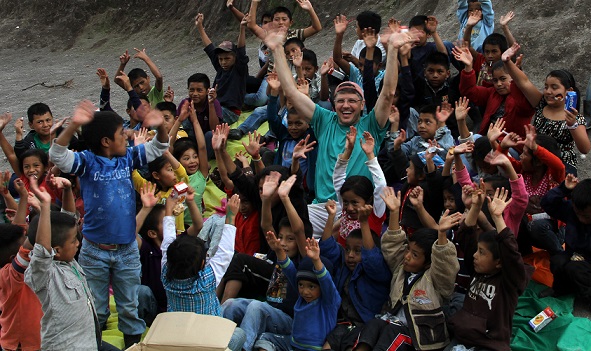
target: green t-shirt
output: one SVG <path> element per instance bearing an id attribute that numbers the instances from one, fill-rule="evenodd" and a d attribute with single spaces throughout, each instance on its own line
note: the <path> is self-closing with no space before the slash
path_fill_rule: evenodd
<path id="1" fill-rule="evenodd" d="M 328 110 L 316 105 L 315 111 L 311 121 L 311 126 L 318 141 L 318 152 L 316 168 L 315 178 L 316 196 L 315 203 L 323 203 L 330 199 L 337 200 L 333 184 L 333 174 L 338 155 L 342 153 L 345 147 L 346 137 L 349 127 L 339 124 L 337 113 Z M 385 137 L 387 126 L 380 127 L 375 116 L 374 109 L 369 114 L 363 115 L 355 125 L 358 132 L 357 138 L 359 139 L 364 131 L 371 133 L 375 140 L 375 148 L 374 153 L 377 156 L 381 144 Z M 352 153 L 347 170 L 347 176 L 356 175 L 366 176 L 371 180 L 371 174 L 368 168 L 365 164 L 367 157 L 359 145 L 356 145 Z"/>
<path id="2" fill-rule="evenodd" d="M 189 185 L 194 189 L 195 193 L 194 200 L 198 207 L 201 212 L 203 212 L 202 204 L 202 200 L 206 185 L 206 180 L 203 175 L 201 171 L 197 170 L 194 174 L 188 176 L 189 180 Z M 184 223 L 191 225 L 192 221 L 188 207 L 184 213 Z"/>
<path id="3" fill-rule="evenodd" d="M 37 134 L 35 134 L 34 137 L 34 141 L 36 149 L 38 149 L 42 150 L 46 153 L 48 153 L 51 145 L 51 142 L 45 143 L 42 142 Z"/>
<path id="4" fill-rule="evenodd" d="M 153 86 L 147 96 L 149 101 L 152 108 L 155 108 L 158 103 L 164 101 L 164 91 L 158 91 L 155 86 Z"/>

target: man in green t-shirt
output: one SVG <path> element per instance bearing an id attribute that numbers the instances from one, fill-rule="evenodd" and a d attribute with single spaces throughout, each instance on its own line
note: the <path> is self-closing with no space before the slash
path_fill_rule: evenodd
<path id="1" fill-rule="evenodd" d="M 361 116 L 365 103 L 362 89 L 356 84 L 352 82 L 343 82 L 336 88 L 334 99 L 336 112 L 327 110 L 315 104 L 309 97 L 298 91 L 294 80 L 290 73 L 282 44 L 285 36 L 285 31 L 279 30 L 270 33 L 265 37 L 264 42 L 274 55 L 276 69 L 285 97 L 289 99 L 301 117 L 307 120 L 314 130 L 318 143 L 318 159 L 323 161 L 316 164 L 315 186 L 316 199 L 308 209 L 315 236 L 320 237 L 327 220 L 327 213 L 324 208 L 324 203 L 329 199 L 336 199 L 332 178 L 335 163 L 339 154 L 344 148 L 346 136 L 350 126 L 354 126 L 361 132 L 368 131 L 374 136 L 376 143 L 376 153 L 385 136 L 390 110 L 394 99 L 398 76 L 398 49 L 403 45 L 414 41 L 412 34 L 398 32 L 382 35 L 382 40 L 387 40 L 387 62 L 383 87 L 373 110 L 366 115 Z M 348 165 L 347 176 L 356 175 L 363 175 L 372 178 L 365 163 L 367 159 L 360 148 L 355 148 Z"/>

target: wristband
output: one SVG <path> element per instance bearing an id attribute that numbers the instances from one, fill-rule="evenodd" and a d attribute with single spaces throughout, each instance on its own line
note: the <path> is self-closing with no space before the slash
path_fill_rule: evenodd
<path id="1" fill-rule="evenodd" d="M 252 158 L 252 161 L 255 162 L 260 162 L 261 160 L 261 158 L 260 155 L 258 159 Z"/>
<path id="2" fill-rule="evenodd" d="M 579 125 L 578 122 L 575 122 L 574 124 L 570 126 L 567 124 L 566 123 L 566 128 L 570 130 L 574 130 L 578 128 Z"/>

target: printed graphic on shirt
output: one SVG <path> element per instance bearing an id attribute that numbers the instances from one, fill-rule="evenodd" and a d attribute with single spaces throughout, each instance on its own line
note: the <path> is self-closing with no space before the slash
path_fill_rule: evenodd
<path id="1" fill-rule="evenodd" d="M 287 293 L 287 289 L 288 281 L 285 275 L 282 271 L 278 264 L 276 265 L 271 278 L 267 292 L 267 301 L 275 303 L 282 303 L 286 299 Z"/>
<path id="2" fill-rule="evenodd" d="M 485 300 L 488 304 L 489 310 L 492 310 L 492 301 L 496 295 L 496 286 L 482 282 L 476 282 L 476 278 L 473 279 L 470 285 L 469 297 L 474 300 L 475 300 L 479 297 Z"/>
<path id="3" fill-rule="evenodd" d="M 418 289 L 414 291 L 414 293 L 412 297 L 413 302 L 416 303 L 420 305 L 432 304 L 433 302 L 427 295 L 426 291 Z"/>

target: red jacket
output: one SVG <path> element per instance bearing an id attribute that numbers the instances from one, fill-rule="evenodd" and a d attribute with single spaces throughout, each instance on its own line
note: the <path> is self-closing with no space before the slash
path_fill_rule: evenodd
<path id="1" fill-rule="evenodd" d="M 462 69 L 460 83 L 460 94 L 470 99 L 475 105 L 486 107 L 480 129 L 479 134 L 486 135 L 488 128 L 490 118 L 498 109 L 505 99 L 505 113 L 503 117 L 505 121 L 505 128 L 507 132 L 514 132 L 524 138 L 525 134 L 524 125 L 529 124 L 535 111 L 518 87 L 512 82 L 510 88 L 510 92 L 507 96 L 502 96 L 497 93 L 494 87 L 484 87 L 476 85 L 476 78 L 475 69 L 467 73 Z"/>

